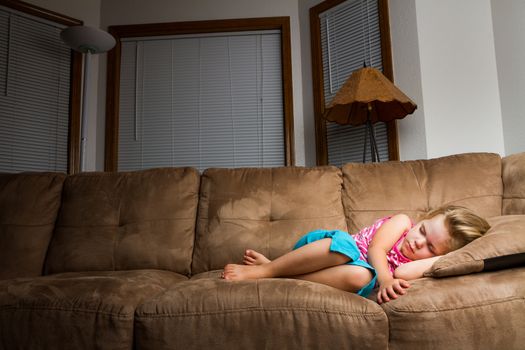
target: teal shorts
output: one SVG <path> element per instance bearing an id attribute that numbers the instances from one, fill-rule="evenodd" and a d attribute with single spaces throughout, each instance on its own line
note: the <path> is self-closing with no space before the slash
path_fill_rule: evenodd
<path id="1" fill-rule="evenodd" d="M 345 264 L 365 267 L 370 270 L 373 276 L 372 280 L 365 286 L 358 291 L 357 294 L 366 297 L 371 293 L 376 283 L 377 277 L 375 269 L 367 262 L 359 259 L 360 255 L 360 251 L 353 237 L 349 233 L 338 230 L 331 231 L 325 230 L 317 230 L 309 233 L 302 237 L 294 246 L 294 250 L 307 244 L 326 238 L 331 238 L 330 251 L 339 253 L 346 256 L 351 260 Z"/>

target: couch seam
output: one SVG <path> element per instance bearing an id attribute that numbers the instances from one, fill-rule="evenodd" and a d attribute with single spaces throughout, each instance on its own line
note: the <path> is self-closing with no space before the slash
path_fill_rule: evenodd
<path id="1" fill-rule="evenodd" d="M 426 206 L 426 210 L 428 210 L 429 206 L 429 196 L 424 194 L 426 193 L 424 192 L 419 179 L 415 172 L 414 167 L 413 169 L 413 164 L 410 164 L 409 166 L 411 170 L 413 175 L 416 180 L 420 193 L 426 197 L 427 201 Z"/>
<path id="2" fill-rule="evenodd" d="M 377 209 L 373 208 L 375 209 L 351 209 L 351 212 L 382 212 L 380 211 L 387 212 L 391 212 L 392 210 L 407 211 L 420 211 L 422 210 L 414 209 Z M 502 197 L 501 195 L 495 194 L 489 194 L 491 195 L 486 195 L 474 196 L 466 197 L 452 201 L 446 202 L 449 203 L 453 203 L 464 200 L 470 199 L 474 199 L 488 197 Z"/>
<path id="3" fill-rule="evenodd" d="M 133 224 L 148 223 L 153 222 L 172 221 L 189 220 L 193 220 L 193 218 L 173 218 L 171 219 L 159 219 L 145 220 L 129 222 L 126 223 L 121 225 L 119 220 L 118 224 L 96 225 L 66 225 L 60 224 L 55 227 L 64 228 L 71 228 L 92 227 L 121 227 L 125 225 Z"/>
<path id="4" fill-rule="evenodd" d="M 38 227 L 51 226 L 55 227 L 55 222 L 51 222 L 53 223 L 37 224 L 25 224 L 7 223 L 0 223 L 0 226 L 7 226 L 26 227 Z"/>
<path id="5" fill-rule="evenodd" d="M 70 308 L 58 307 L 33 306 L 20 306 L 13 305 L 0 308 L 0 312 L 8 311 L 13 310 L 15 311 L 20 310 L 44 310 L 57 311 L 78 312 L 95 314 L 99 314 L 109 316 L 115 316 L 119 318 L 126 318 L 132 320 L 134 319 L 134 312 L 128 315 L 116 313 L 100 311 L 95 310 L 83 309 Z"/>
<path id="6" fill-rule="evenodd" d="M 341 217 L 345 217 L 342 213 L 341 215 L 326 216 L 320 217 L 299 218 L 281 219 L 274 220 L 266 219 L 260 219 L 238 218 L 221 218 L 221 220 L 232 220 L 255 221 L 264 222 L 281 221 L 304 220 L 311 220 L 329 219 Z M 55 227 L 60 228 L 69 228 L 102 227 L 119 227 L 121 226 L 116 224 L 100 225 L 64 225 L 60 224 Z M 150 222 L 168 221 L 187 220 L 193 220 L 193 218 L 176 218 L 172 219 L 162 219 L 148 220 L 129 222 L 125 225 L 132 224 Z M 208 220 L 208 218 L 199 218 L 199 220 Z M 8 225 L 6 224 L 0 224 L 1 225 Z M 16 226 L 21 226 L 20 224 Z"/>
<path id="7" fill-rule="evenodd" d="M 269 218 L 268 222 L 273 222 L 273 204 L 274 196 L 273 194 L 275 189 L 274 186 L 274 172 L 273 168 L 270 172 L 271 180 L 270 204 L 269 213 Z M 270 244 L 273 231 L 273 225 L 270 224 L 268 230 L 269 228 L 269 232 L 267 236 L 266 247 L 266 251 L 270 259 L 272 255 L 270 250 L 271 246 L 271 244 Z"/>
<path id="8" fill-rule="evenodd" d="M 467 199 L 474 199 L 488 197 L 498 197 L 502 198 L 502 195 L 494 194 L 490 194 L 486 195 L 472 196 L 464 198 L 463 198 L 448 202 L 448 203 L 452 203 Z"/>
<path id="9" fill-rule="evenodd" d="M 232 217 L 228 218 L 221 218 L 221 220 L 237 220 L 248 221 L 269 222 L 282 221 L 303 220 L 312 220 L 325 219 L 329 219 L 341 217 L 345 217 L 343 213 L 338 215 L 326 216 L 318 217 L 296 218 L 285 218 L 272 220 L 271 218 L 269 219 L 261 219 L 239 218 Z M 207 218 L 202 218 L 199 220 L 210 220 Z"/>
<path id="10" fill-rule="evenodd" d="M 319 309 L 305 308 L 275 308 L 254 307 L 250 308 L 246 308 L 233 310 L 224 310 L 204 312 L 169 313 L 145 315 L 136 313 L 135 318 L 158 318 L 181 317 L 202 316 L 226 314 L 231 314 L 249 312 L 280 312 L 284 311 L 328 314 L 343 315 L 357 317 L 377 316 L 386 315 L 383 310 L 371 313 L 370 312 L 366 313 L 360 312 L 351 313 L 342 311 L 336 311 Z"/>
<path id="11" fill-rule="evenodd" d="M 256 286 L 257 296 L 258 304 L 258 308 L 262 308 L 263 307 L 262 305 L 260 291 L 260 281 L 258 280 L 256 280 Z"/>
<path id="12" fill-rule="evenodd" d="M 468 309 L 482 308 L 484 307 L 502 303 L 510 302 L 518 300 L 525 300 L 525 297 L 509 297 L 507 298 L 476 305 L 471 305 L 454 307 L 450 308 L 433 310 L 402 310 L 388 309 L 388 311 L 392 313 L 403 314 L 415 314 L 430 313 L 447 312 Z M 385 311 L 387 310 L 385 307 Z M 387 315 L 388 317 L 388 312 Z"/>

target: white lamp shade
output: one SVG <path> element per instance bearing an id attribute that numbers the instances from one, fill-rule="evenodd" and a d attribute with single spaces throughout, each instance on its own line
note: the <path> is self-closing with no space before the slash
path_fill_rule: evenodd
<path id="1" fill-rule="evenodd" d="M 72 26 L 63 30 L 60 35 L 62 40 L 70 47 L 74 50 L 84 53 L 88 52 L 93 54 L 98 53 L 102 53 L 108 51 L 114 47 L 116 42 L 113 36 L 106 32 L 97 28 L 86 26 Z"/>

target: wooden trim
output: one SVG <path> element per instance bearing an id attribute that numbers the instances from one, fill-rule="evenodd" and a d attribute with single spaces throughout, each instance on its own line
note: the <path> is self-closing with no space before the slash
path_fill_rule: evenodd
<path id="1" fill-rule="evenodd" d="M 82 25 L 83 22 L 74 18 L 66 16 L 56 12 L 51 11 L 35 5 L 21 1 L 15 0 L 0 0 L 0 4 L 5 6 L 25 13 L 57 23 L 59 23 L 67 26 Z"/>
<path id="2" fill-rule="evenodd" d="M 106 113 L 105 171 L 117 171 L 118 158 L 119 96 L 121 48 L 121 39 L 131 37 L 141 37 L 171 35 L 244 31 L 280 29 L 281 34 L 284 118 L 285 136 L 285 164 L 292 167 L 295 163 L 294 139 L 293 104 L 290 21 L 290 17 L 267 17 L 263 18 L 255 18 L 222 20 L 179 22 L 131 25 L 111 26 L 107 29 L 117 40 L 116 47 L 108 52 Z"/>
<path id="3" fill-rule="evenodd" d="M 316 152 L 316 165 L 324 165 L 328 164 L 328 154 L 326 132 L 326 121 L 320 117 L 324 114 L 325 104 L 323 88 L 324 84 L 322 65 L 322 52 L 320 32 L 320 25 L 319 14 L 345 1 L 346 0 L 327 0 L 309 9 L 310 11 L 310 25 L 311 47 L 312 75 L 314 109 Z"/>
<path id="4" fill-rule="evenodd" d="M 141 37 L 171 35 L 227 32 L 276 29 L 281 29 L 287 22 L 289 28 L 289 17 L 261 17 L 259 18 L 231 19 L 221 20 L 195 21 L 162 23 L 142 24 L 128 25 L 110 26 L 114 34 L 120 38 L 129 37 Z"/>
<path id="5" fill-rule="evenodd" d="M 116 38 L 116 44 L 114 48 L 107 53 L 107 77 L 106 108 L 105 152 L 105 171 L 117 171 L 118 157 L 119 119 L 120 80 L 121 45 L 120 39 L 111 26 L 108 31 Z"/>
<path id="6" fill-rule="evenodd" d="M 346 0 L 326 0 L 310 9 L 310 31 L 311 41 L 312 75 L 315 125 L 316 133 L 316 147 L 317 165 L 328 165 L 328 154 L 326 132 L 326 122 L 322 117 L 325 108 L 321 42 L 320 31 L 320 24 L 319 15 L 323 12 L 340 4 Z M 393 82 L 393 76 L 390 35 L 388 9 L 388 0 L 378 0 L 379 10 L 381 41 L 382 63 L 385 76 Z M 387 132 L 389 147 L 389 156 L 391 160 L 399 160 L 397 128 L 396 121 L 387 123 Z"/>
<path id="7" fill-rule="evenodd" d="M 293 110 L 292 66 L 291 59 L 291 39 L 289 18 L 286 18 L 281 28 L 282 68 L 283 92 L 284 121 L 285 139 L 285 163 L 287 166 L 291 166 L 295 165 L 294 129 Z"/>
<path id="8" fill-rule="evenodd" d="M 326 11 L 342 3 L 347 0 L 326 0 L 321 3 L 315 6 L 310 9 L 310 13 L 314 12 L 318 15 L 321 13 Z"/>
<path id="9" fill-rule="evenodd" d="M 83 58 L 81 53 L 71 51 L 70 76 L 69 122 L 68 129 L 68 151 L 67 160 L 68 158 L 67 170 L 68 174 L 73 174 L 79 172 L 80 164 L 80 120 L 82 71 Z M 25 2 L 14 0 L 0 0 L 0 5 L 2 5 L 27 14 L 67 26 L 83 25 L 83 21 L 54 12 Z"/>
<path id="10" fill-rule="evenodd" d="M 381 47 L 383 74 L 393 82 L 393 74 L 392 55 L 390 34 L 389 13 L 388 4 L 388 0 L 378 0 L 379 22 L 380 29 Z"/>
<path id="11" fill-rule="evenodd" d="M 379 19 L 381 42 L 382 63 L 384 75 L 394 83 L 393 68 L 390 28 L 389 19 L 389 15 L 388 0 L 379 0 L 378 4 L 379 6 Z M 387 123 L 388 152 L 390 160 L 399 160 L 399 144 L 396 119 Z"/>

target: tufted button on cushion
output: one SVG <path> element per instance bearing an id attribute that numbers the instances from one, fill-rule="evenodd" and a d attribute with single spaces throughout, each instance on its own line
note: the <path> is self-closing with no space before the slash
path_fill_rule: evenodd
<path id="1" fill-rule="evenodd" d="M 66 175 L 58 173 L 23 173 L 21 174 L 0 174 L 0 280 L 10 278 L 39 276 L 43 274 L 44 261 L 59 210 L 63 185 Z"/>
<path id="2" fill-rule="evenodd" d="M 165 168 L 134 172 L 112 173 L 85 173 L 71 176 L 66 179 L 62 204 L 46 263 L 47 274 L 54 273 L 78 271 L 102 271 L 141 269 L 163 269 L 188 275 L 190 270 L 200 178 L 199 173 L 193 168 Z"/>
<path id="3" fill-rule="evenodd" d="M 192 268 L 193 274 L 223 268 L 226 263 L 241 262 L 244 251 L 248 248 L 257 250 L 272 259 L 289 251 L 300 237 L 310 231 L 318 229 L 337 229 L 346 230 L 346 226 L 341 198 L 342 177 L 340 169 L 333 167 L 306 168 L 296 167 L 280 168 L 208 169 L 203 173 L 199 205 L 196 242 Z"/>
<path id="4" fill-rule="evenodd" d="M 404 213 L 410 216 L 414 221 L 418 221 L 428 211 L 447 204 L 461 205 L 470 208 L 483 217 L 501 216 L 503 188 L 501 173 L 501 159 L 499 155 L 488 153 L 470 153 L 427 160 L 407 161 L 397 161 L 369 164 L 350 163 L 343 166 L 343 200 L 350 232 L 356 232 L 362 228 L 370 225 L 378 218 L 398 213 Z"/>

